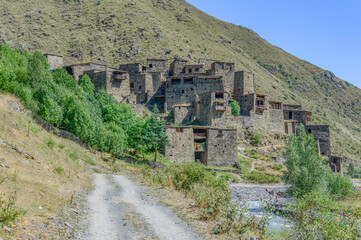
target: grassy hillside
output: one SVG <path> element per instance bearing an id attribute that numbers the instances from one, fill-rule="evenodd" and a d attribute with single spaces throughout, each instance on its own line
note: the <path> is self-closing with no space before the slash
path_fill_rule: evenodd
<path id="1" fill-rule="evenodd" d="M 361 90 L 345 81 L 338 78 L 332 73 L 295 57 L 261 38 L 252 30 L 221 21 L 202 12 L 182 0 L 50 0 L 33 0 L 25 1 L 15 0 L 6 2 L 0 10 L 0 39 L 13 46 L 21 46 L 25 48 L 63 55 L 67 64 L 83 61 L 93 61 L 108 64 L 115 67 L 120 63 L 142 61 L 148 58 L 172 58 L 176 56 L 187 59 L 208 58 L 217 59 L 236 63 L 236 69 L 253 71 L 256 75 L 256 84 L 259 91 L 269 95 L 272 99 L 301 104 L 307 109 L 314 111 L 314 124 L 329 124 L 331 128 L 333 154 L 341 154 L 355 160 L 360 160 L 361 150 Z"/>
<path id="2" fill-rule="evenodd" d="M 91 188 L 91 169 L 100 167 L 109 168 L 101 159 L 99 154 L 95 154 L 71 141 L 60 138 L 46 131 L 40 126 L 36 124 L 16 98 L 12 96 L 0 94 L 0 206 L 3 218 L 3 208 L 8 206 L 13 198 L 14 208 L 10 208 L 9 213 L 14 213 L 15 209 L 25 211 L 25 215 L 21 216 L 18 221 L 8 220 L 1 219 L 0 236 L 6 239 L 58 239 L 53 237 L 57 236 L 63 239 L 67 238 L 61 234 L 64 224 L 56 224 L 61 214 L 70 215 L 69 208 L 77 209 L 77 194 L 83 192 L 85 188 Z M 4 223 L 10 228 L 10 233 L 2 227 Z"/>

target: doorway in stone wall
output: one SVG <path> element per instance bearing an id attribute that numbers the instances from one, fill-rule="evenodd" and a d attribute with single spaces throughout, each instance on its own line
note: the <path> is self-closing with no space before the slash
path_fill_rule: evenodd
<path id="1" fill-rule="evenodd" d="M 207 163 L 206 152 L 195 152 L 195 161 L 198 162 L 199 162 L 203 164 L 207 165 Z"/>

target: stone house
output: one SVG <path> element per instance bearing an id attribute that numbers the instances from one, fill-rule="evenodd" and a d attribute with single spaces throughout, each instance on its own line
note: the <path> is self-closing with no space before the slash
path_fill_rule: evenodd
<path id="1" fill-rule="evenodd" d="M 210 166 L 231 166 L 238 162 L 237 136 L 237 132 L 235 129 L 215 128 L 204 126 L 167 126 L 166 131 L 171 145 L 165 147 L 165 155 L 171 162 L 193 162 L 197 161 Z"/>

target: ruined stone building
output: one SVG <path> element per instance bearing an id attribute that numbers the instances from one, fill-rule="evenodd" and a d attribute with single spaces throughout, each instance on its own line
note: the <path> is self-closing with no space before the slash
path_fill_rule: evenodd
<path id="1" fill-rule="evenodd" d="M 151 109 L 156 104 L 173 122 L 174 126 L 168 126 L 166 131 L 171 143 L 165 150 L 166 155 L 171 161 L 180 162 L 199 161 L 211 166 L 223 166 L 232 165 L 238 161 L 237 150 L 237 129 L 263 130 L 279 135 L 296 133 L 302 123 L 305 127 L 307 132 L 313 134 L 318 145 L 320 154 L 331 159 L 331 152 L 329 126 L 310 125 L 312 113 L 303 109 L 301 105 L 292 105 L 270 100 L 267 95 L 257 93 L 255 89 L 255 77 L 252 72 L 242 71 L 235 71 L 235 64 L 206 59 L 199 59 L 197 63 L 189 64 L 187 60 L 176 59 L 169 64 L 168 59 L 147 59 L 145 65 L 138 63 L 120 64 L 118 69 L 95 63 L 86 63 L 63 66 L 62 58 L 58 56 L 47 54 L 51 68 L 63 68 L 78 81 L 84 74 L 88 75 L 95 86 L 96 90 L 105 89 L 121 103 L 126 102 L 136 106 L 145 106 Z M 239 103 L 242 113 L 238 116 L 232 115 L 230 104 L 234 100 Z M 233 99 L 229 98 L 233 94 Z"/>
<path id="2" fill-rule="evenodd" d="M 209 166 L 231 166 L 238 162 L 237 139 L 237 133 L 236 129 L 213 128 L 206 126 L 167 126 L 166 131 L 171 145 L 166 146 L 165 152 L 166 156 L 170 161 L 177 162 L 191 162 L 198 161 Z"/>

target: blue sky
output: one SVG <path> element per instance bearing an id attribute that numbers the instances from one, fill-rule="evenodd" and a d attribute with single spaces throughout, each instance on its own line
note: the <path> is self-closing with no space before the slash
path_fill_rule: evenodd
<path id="1" fill-rule="evenodd" d="M 186 0 L 190 3 L 201 10 L 219 19 L 252 29 L 269 42 L 300 58 L 310 62 L 318 66 L 333 72 L 339 77 L 361 88 L 361 0 L 249 0 Z"/>

